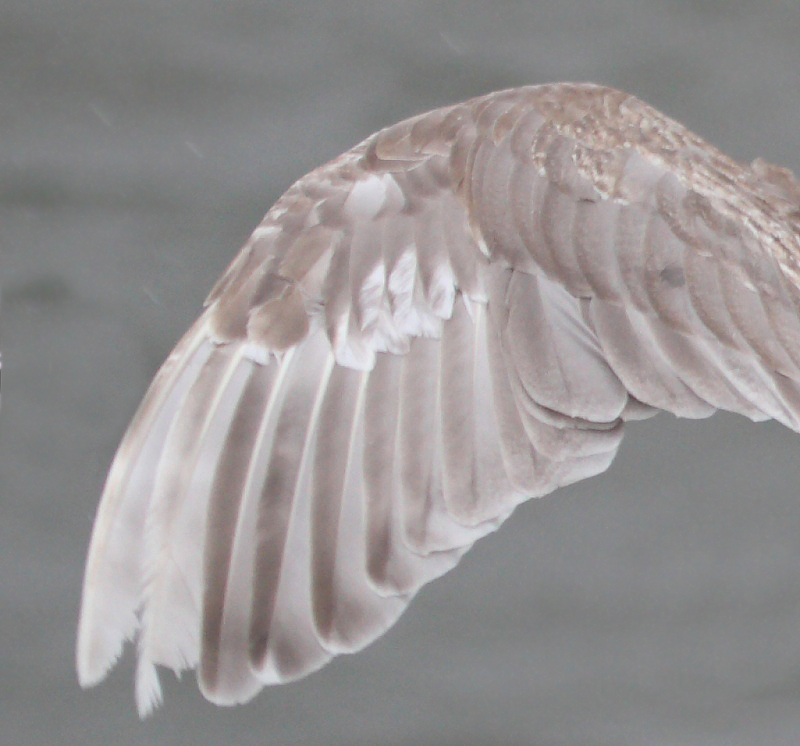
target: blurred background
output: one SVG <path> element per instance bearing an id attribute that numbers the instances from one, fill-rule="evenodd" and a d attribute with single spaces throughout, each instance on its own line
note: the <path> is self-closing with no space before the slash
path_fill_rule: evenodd
<path id="1" fill-rule="evenodd" d="M 0 273 L 4 364 L 0 443 L 0 742 L 6 744 L 390 744 L 579 746 L 800 744 L 800 438 L 780 426 L 721 415 L 702 423 L 665 417 L 633 426 L 610 473 L 521 507 L 502 529 L 476 546 L 454 572 L 423 590 L 393 630 L 360 655 L 341 658 L 303 682 L 266 690 L 247 706 L 220 710 L 201 699 L 191 675 L 178 682 L 166 674 L 166 706 L 142 724 L 134 711 L 130 652 L 104 685 L 84 693 L 74 679 L 73 648 L 83 560 L 98 497 L 112 453 L 153 373 L 195 314 L 213 282 L 272 203 L 293 180 L 381 127 L 421 111 L 499 88 L 560 80 L 591 80 L 627 89 L 681 121 L 739 160 L 760 156 L 800 171 L 800 7 L 792 0 L 611 0 L 604 2 L 361 0 L 270 2 L 252 0 L 3 0 L 0 4 Z"/>

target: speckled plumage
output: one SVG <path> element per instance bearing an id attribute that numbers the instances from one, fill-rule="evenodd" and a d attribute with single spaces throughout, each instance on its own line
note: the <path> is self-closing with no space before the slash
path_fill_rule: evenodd
<path id="1" fill-rule="evenodd" d="M 337 654 L 360 649 L 391 626 L 420 586 L 451 568 L 476 539 L 495 529 L 520 501 L 604 471 L 614 458 L 626 421 L 665 411 L 702 418 L 721 408 L 800 429 L 800 290 L 798 230 L 800 187 L 788 171 L 756 159 L 750 167 L 735 163 L 691 132 L 627 93 L 588 84 L 555 84 L 502 91 L 424 114 L 387 128 L 296 182 L 275 204 L 207 298 L 205 310 L 159 371 L 116 454 L 101 501 L 87 564 L 77 652 L 79 680 L 87 686 L 102 679 L 128 639 L 138 639 L 137 699 L 143 714 L 161 699 L 154 665 L 197 669 L 201 690 L 210 700 L 228 705 L 250 699 L 262 686 L 303 677 Z"/>

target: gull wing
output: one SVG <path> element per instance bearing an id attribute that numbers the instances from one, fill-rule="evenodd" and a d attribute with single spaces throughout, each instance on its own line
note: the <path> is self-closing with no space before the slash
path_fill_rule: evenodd
<path id="1" fill-rule="evenodd" d="M 756 419 L 775 418 L 796 431 L 800 422 L 800 328 L 797 285 L 798 186 L 788 172 L 758 160 L 750 168 L 735 163 L 677 123 L 625 93 L 585 83 L 511 89 L 431 112 L 387 128 L 299 181 L 275 204 L 208 297 L 204 312 L 170 355 L 146 394 L 112 464 L 95 524 L 86 570 L 77 651 L 79 679 L 85 686 L 101 681 L 129 638 L 138 645 L 137 701 L 144 714 L 161 699 L 155 665 L 196 669 L 203 694 L 220 705 L 248 701 L 262 686 L 301 678 L 340 653 L 357 651 L 388 629 L 422 585 L 450 569 L 477 539 L 496 529 L 520 502 L 606 470 L 616 453 L 626 422 L 664 410 L 686 417 L 707 417 L 720 407 Z"/>

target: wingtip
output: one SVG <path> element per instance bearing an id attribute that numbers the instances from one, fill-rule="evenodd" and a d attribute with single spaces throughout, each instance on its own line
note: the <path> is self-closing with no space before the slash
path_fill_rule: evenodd
<path id="1" fill-rule="evenodd" d="M 76 650 L 76 671 L 79 684 L 84 689 L 90 688 L 100 683 L 105 677 L 118 658 L 121 651 L 121 644 L 117 650 L 110 649 L 108 645 L 103 645 L 95 639 L 90 639 L 83 629 L 79 629 L 78 642 Z"/>
<path id="2" fill-rule="evenodd" d="M 80 687 L 85 690 L 93 687 L 100 683 L 104 679 L 104 674 L 91 671 L 81 664 L 80 659 L 77 664 L 77 677 Z"/>
<path id="3" fill-rule="evenodd" d="M 94 623 L 90 597 L 85 592 L 78 624 L 75 657 L 77 678 L 81 687 L 85 689 L 91 688 L 103 681 L 122 653 L 126 635 L 122 626 L 114 625 L 99 626 Z"/>
<path id="4" fill-rule="evenodd" d="M 136 674 L 135 690 L 136 704 L 139 717 L 143 720 L 151 715 L 154 711 L 163 702 L 163 695 L 156 667 L 151 661 L 140 658 Z"/>

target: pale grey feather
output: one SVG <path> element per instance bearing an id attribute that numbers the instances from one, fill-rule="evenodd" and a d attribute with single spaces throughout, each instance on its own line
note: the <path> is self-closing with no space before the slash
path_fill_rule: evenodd
<path id="1" fill-rule="evenodd" d="M 155 666 L 198 668 L 203 695 L 224 705 L 246 701 L 263 686 L 303 677 L 337 654 L 360 649 L 390 626 L 422 585 L 451 568 L 477 539 L 496 528 L 520 501 L 605 470 L 614 458 L 627 421 L 665 410 L 680 416 L 707 417 L 719 408 L 800 428 L 800 187 L 788 171 L 756 160 L 751 168 L 737 164 L 672 120 L 625 93 L 587 84 L 561 84 L 504 91 L 424 114 L 383 130 L 297 182 L 276 203 L 208 296 L 204 313 L 158 373 L 114 460 L 99 509 L 87 563 L 78 641 L 80 682 L 95 684 L 115 662 L 124 641 L 138 635 L 137 699 L 144 714 L 161 698 Z"/>
<path id="2" fill-rule="evenodd" d="M 225 437 L 214 417 L 228 387 L 232 373 L 242 360 L 225 353 L 212 356 L 190 388 L 171 425 L 160 456 L 148 512 L 142 568 L 142 615 L 138 642 L 140 653 L 140 668 L 137 677 L 140 709 L 147 709 L 160 698 L 159 689 L 143 682 L 152 680 L 146 663 L 152 661 L 178 669 L 196 665 L 199 659 L 200 631 L 195 623 L 202 600 L 202 543 L 197 539 L 204 534 L 207 479 L 199 465 L 204 452 L 215 452 L 217 445 L 206 445 L 207 435 L 213 438 Z"/>

